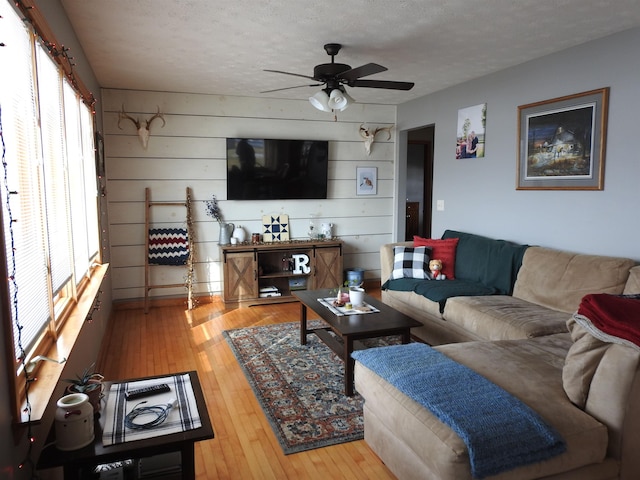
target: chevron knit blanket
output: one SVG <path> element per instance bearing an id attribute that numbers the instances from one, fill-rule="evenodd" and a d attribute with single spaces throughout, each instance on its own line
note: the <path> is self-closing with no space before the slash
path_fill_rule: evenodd
<path id="1" fill-rule="evenodd" d="M 186 265 L 189 255 L 189 247 L 187 230 L 182 228 L 166 228 L 162 229 L 149 229 L 149 250 L 148 255 L 150 264 L 165 265 Z"/>
<path id="2" fill-rule="evenodd" d="M 473 477 L 480 479 L 525 465 L 545 460 L 564 452 L 566 448 L 564 441 L 536 412 L 504 390 L 467 367 L 452 360 L 433 348 L 421 343 L 374 348 L 353 352 L 353 358 L 386 380 L 403 393 L 430 410 L 440 420 L 447 425 L 461 437 L 468 449 Z"/>

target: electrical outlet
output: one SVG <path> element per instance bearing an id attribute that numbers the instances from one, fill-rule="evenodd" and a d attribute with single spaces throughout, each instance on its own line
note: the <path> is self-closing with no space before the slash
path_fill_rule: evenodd
<path id="1" fill-rule="evenodd" d="M 437 211 L 443 211 L 445 210 L 444 201 L 445 200 L 437 200 L 436 207 Z"/>

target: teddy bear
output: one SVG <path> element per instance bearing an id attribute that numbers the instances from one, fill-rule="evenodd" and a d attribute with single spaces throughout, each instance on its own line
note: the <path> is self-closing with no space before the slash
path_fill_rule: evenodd
<path id="1" fill-rule="evenodd" d="M 430 278 L 436 280 L 445 280 L 446 276 L 442 273 L 441 274 L 442 268 L 442 261 L 438 259 L 434 259 L 429 261 Z"/>

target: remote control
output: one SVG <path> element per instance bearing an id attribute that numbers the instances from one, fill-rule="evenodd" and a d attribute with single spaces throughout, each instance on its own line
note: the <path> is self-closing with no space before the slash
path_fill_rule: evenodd
<path id="1" fill-rule="evenodd" d="M 131 390 L 125 392 L 125 399 L 130 400 L 153 395 L 170 391 L 170 387 L 166 384 L 161 384 L 152 386 Z"/>

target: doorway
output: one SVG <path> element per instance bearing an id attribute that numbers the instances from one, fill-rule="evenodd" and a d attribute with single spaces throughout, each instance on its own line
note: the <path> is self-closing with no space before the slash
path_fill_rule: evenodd
<path id="1" fill-rule="evenodd" d="M 406 202 L 405 215 L 406 219 L 405 234 L 405 241 L 413 240 L 413 236 L 417 235 L 427 238 L 431 237 L 432 218 L 433 168 L 433 141 L 435 127 L 432 125 L 408 131 L 407 144 L 406 195 Z"/>

